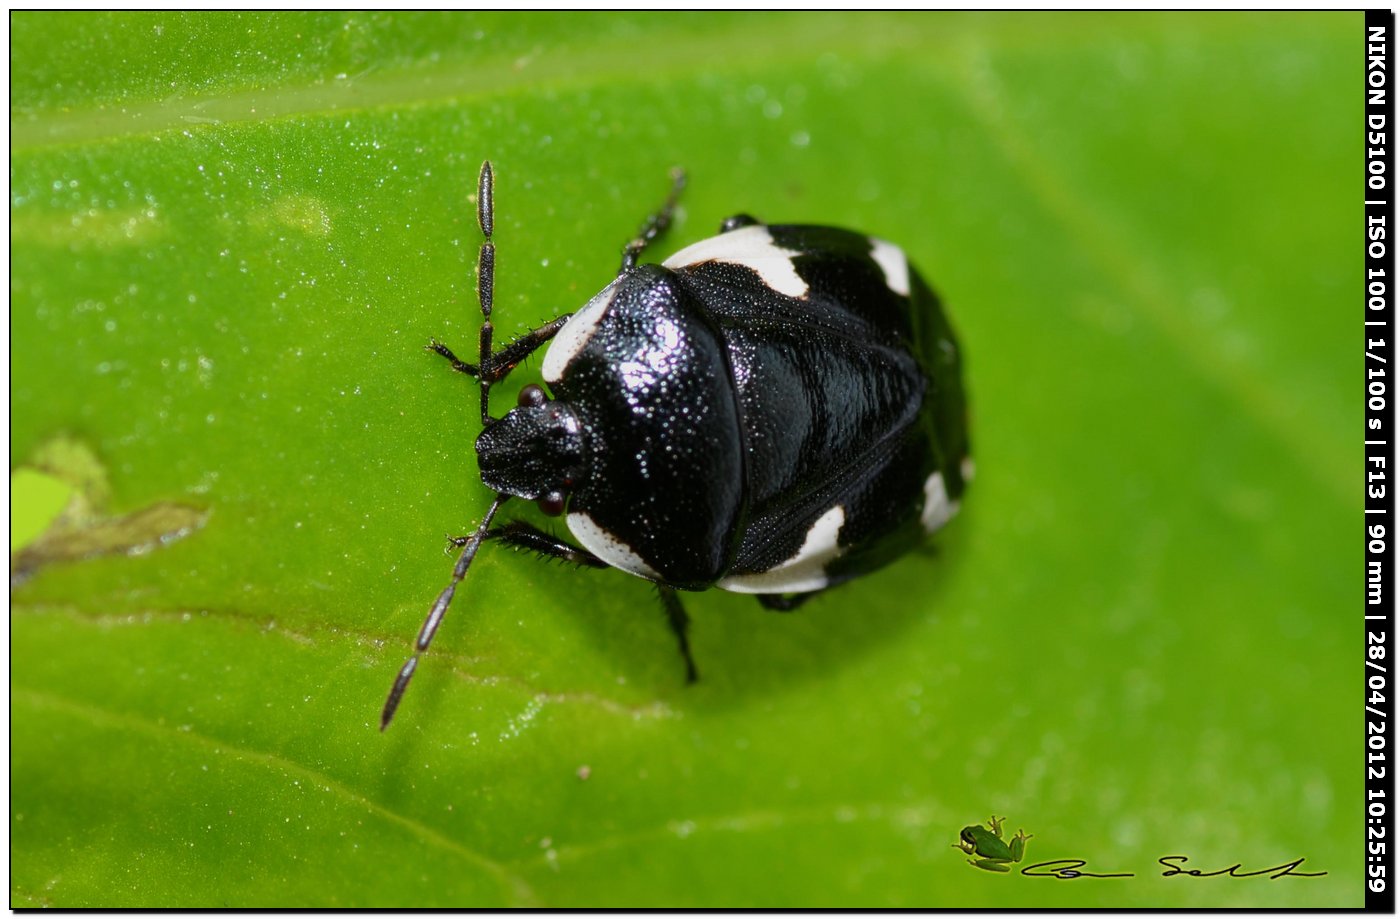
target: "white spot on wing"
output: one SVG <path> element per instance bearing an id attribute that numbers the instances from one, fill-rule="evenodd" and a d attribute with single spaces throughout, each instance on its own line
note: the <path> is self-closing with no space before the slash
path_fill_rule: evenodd
<path id="1" fill-rule="evenodd" d="M 975 462 L 969 454 L 961 460 L 961 473 L 965 483 L 970 482 L 975 478 Z"/>
<path id="2" fill-rule="evenodd" d="M 541 373 L 546 382 L 554 384 L 559 381 L 568 365 L 586 345 L 595 332 L 607 308 L 614 298 L 619 278 L 615 280 L 596 295 L 581 309 L 569 319 L 550 344 L 541 367 Z"/>
<path id="3" fill-rule="evenodd" d="M 726 590 L 743 593 L 802 593 L 821 589 L 828 584 L 825 566 L 841 554 L 838 537 L 845 520 L 844 508 L 838 504 L 817 519 L 807 533 L 803 544 L 794 556 L 772 569 L 760 573 L 728 577 L 719 581 L 718 586 Z"/>
<path id="4" fill-rule="evenodd" d="M 942 527 L 957 511 L 959 507 L 958 502 L 949 500 L 944 480 L 941 472 L 934 472 L 925 482 L 924 489 L 926 498 L 921 517 L 921 521 L 926 532 L 932 533 Z"/>
<path id="5" fill-rule="evenodd" d="M 586 513 L 572 512 L 566 516 L 567 526 L 583 547 L 608 564 L 612 566 L 644 578 L 659 579 L 659 574 L 629 547 L 616 537 L 596 524 Z"/>
<path id="6" fill-rule="evenodd" d="M 766 284 L 782 293 L 795 298 L 805 297 L 809 286 L 796 272 L 792 260 L 799 252 L 777 247 L 766 226 L 753 224 L 698 242 L 679 251 L 663 262 L 664 267 L 678 269 L 712 261 L 742 265 L 756 271 Z"/>
<path id="7" fill-rule="evenodd" d="M 882 270 L 885 276 L 887 286 L 896 293 L 907 297 L 910 293 L 909 271 L 907 257 L 901 248 L 884 240 L 872 237 L 871 241 L 873 246 L 872 257 Z"/>

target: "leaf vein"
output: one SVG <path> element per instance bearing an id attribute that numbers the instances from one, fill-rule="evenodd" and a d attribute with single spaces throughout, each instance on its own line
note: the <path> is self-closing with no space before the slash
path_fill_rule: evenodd
<path id="1" fill-rule="evenodd" d="M 249 749 L 193 731 L 180 730 L 134 714 L 114 712 L 95 705 L 49 692 L 15 687 L 13 695 L 34 707 L 56 709 L 103 727 L 133 730 L 165 739 L 176 737 L 245 762 L 294 773 L 367 810 L 375 816 L 404 828 L 426 843 L 450 853 L 495 877 L 504 887 L 516 905 L 529 905 L 539 902 L 532 890 L 522 877 L 503 864 L 458 843 L 416 820 L 398 813 L 319 771 L 278 754 Z"/>

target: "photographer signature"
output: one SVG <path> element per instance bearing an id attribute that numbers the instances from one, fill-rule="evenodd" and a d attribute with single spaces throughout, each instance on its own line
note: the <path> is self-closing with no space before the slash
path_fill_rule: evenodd
<path id="1" fill-rule="evenodd" d="M 1194 877 L 1208 877 L 1225 876 L 1239 878 L 1262 876 L 1267 875 L 1271 880 L 1287 876 L 1300 877 L 1316 877 L 1326 875 L 1327 871 L 1307 872 L 1296 870 L 1305 861 L 1304 857 L 1274 866 L 1251 871 L 1244 871 L 1242 863 L 1211 871 L 1184 867 L 1190 857 L 1183 855 L 1169 855 L 1158 858 L 1158 863 L 1167 869 L 1160 874 L 1165 878 L 1180 875 Z M 1132 872 L 1108 873 L 1082 870 L 1086 864 L 1087 860 L 1070 858 L 1046 861 L 1027 866 L 1020 873 L 1027 876 L 1062 879 L 1134 877 Z"/>
<path id="2" fill-rule="evenodd" d="M 970 825 L 963 828 L 954 846 L 965 854 L 970 865 L 991 872 L 1009 873 L 1015 865 L 1023 860 L 1030 835 L 1020 830 L 1008 841 L 1003 830 L 1005 819 L 993 815 L 985 825 Z M 1184 855 L 1169 855 L 1158 858 L 1158 863 L 1166 869 L 1160 876 L 1216 877 L 1223 876 L 1239 878 L 1267 876 L 1272 880 L 1284 877 L 1318 877 L 1326 875 L 1327 871 L 1307 872 L 1297 870 L 1304 861 L 1304 857 L 1270 867 L 1245 872 L 1241 862 L 1215 871 L 1184 867 L 1190 858 Z M 1043 861 L 1021 868 L 1020 873 L 1025 876 L 1061 879 L 1135 877 L 1133 872 L 1101 872 L 1084 870 L 1088 860 L 1073 858 Z"/>

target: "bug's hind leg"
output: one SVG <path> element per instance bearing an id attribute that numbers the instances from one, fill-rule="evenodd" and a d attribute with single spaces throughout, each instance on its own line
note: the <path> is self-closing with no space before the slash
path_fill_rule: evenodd
<path id="1" fill-rule="evenodd" d="M 760 604 L 766 609 L 779 612 L 792 612 L 814 597 L 824 592 L 824 589 L 798 594 L 757 594 L 756 596 Z"/>
<path id="2" fill-rule="evenodd" d="M 695 683 L 699 677 L 691 652 L 688 635 L 690 620 L 675 589 L 662 583 L 656 586 L 670 625 L 678 640 L 680 650 L 685 662 L 688 683 Z"/>

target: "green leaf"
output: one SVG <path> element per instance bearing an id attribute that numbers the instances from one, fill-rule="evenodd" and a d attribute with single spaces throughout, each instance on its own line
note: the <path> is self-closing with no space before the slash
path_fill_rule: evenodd
<path id="1" fill-rule="evenodd" d="M 35 511 L 39 563 L 12 591 L 11 905 L 92 906 L 1360 906 L 1356 529 L 1356 264 L 1360 15 L 592 15 L 17 13 L 12 18 L 12 485 L 41 470 L 72 490 Z M 389 732 L 377 731 L 378 709 L 429 603 L 451 573 L 440 534 L 465 532 L 490 503 L 473 459 L 475 388 L 421 348 L 431 336 L 473 349 L 474 175 L 485 157 L 497 165 L 497 339 L 582 305 L 615 272 L 621 245 L 665 193 L 671 165 L 691 173 L 680 221 L 653 257 L 711 233 L 730 212 L 850 226 L 900 242 L 942 293 L 967 351 L 978 479 L 935 546 L 783 617 L 721 591 L 687 597 L 702 682 L 690 688 L 649 585 L 618 572 L 579 572 L 484 550 Z M 1026 860 L 1076 857 L 1135 878 L 1064 884 L 974 870 L 953 847 L 959 829 L 995 813 L 1032 835 Z M 1177 853 L 1199 868 L 1263 868 L 1303 857 L 1320 878 L 1163 878 L 1156 858 Z"/>

